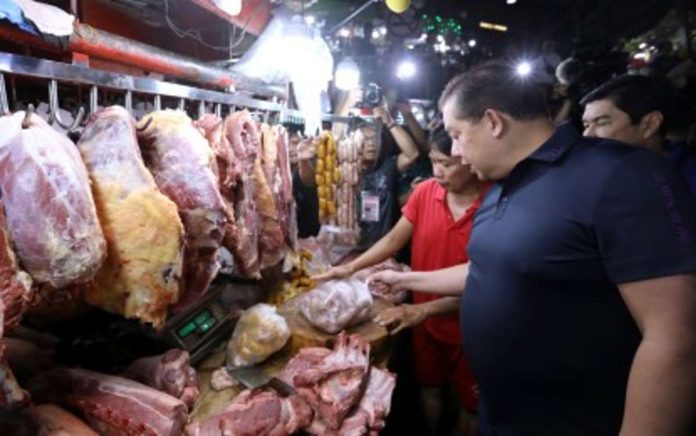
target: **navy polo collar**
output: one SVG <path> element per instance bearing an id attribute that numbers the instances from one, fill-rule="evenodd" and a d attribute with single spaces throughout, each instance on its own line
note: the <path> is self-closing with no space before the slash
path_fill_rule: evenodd
<path id="1" fill-rule="evenodd" d="M 557 160 L 568 150 L 582 139 L 582 137 L 570 123 L 565 123 L 557 128 L 553 135 L 540 147 L 529 156 L 528 159 L 547 162 L 551 163 Z"/>

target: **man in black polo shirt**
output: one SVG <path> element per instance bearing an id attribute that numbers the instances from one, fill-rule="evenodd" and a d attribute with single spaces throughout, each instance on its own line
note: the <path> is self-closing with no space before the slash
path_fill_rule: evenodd
<path id="1" fill-rule="evenodd" d="M 446 127 L 461 155 L 481 179 L 495 181 L 477 214 L 468 250 L 470 263 L 461 305 L 462 343 L 481 391 L 480 435 L 578 435 L 693 435 L 696 401 L 696 207 L 670 166 L 651 151 L 608 140 L 583 138 L 568 125 L 556 130 L 547 117 L 544 98 L 529 78 L 515 77 L 514 66 L 494 60 L 450 81 L 440 100 Z M 400 287 L 428 284 L 432 291 L 451 292 L 467 271 L 463 268 L 436 273 L 378 274 L 372 278 Z"/>

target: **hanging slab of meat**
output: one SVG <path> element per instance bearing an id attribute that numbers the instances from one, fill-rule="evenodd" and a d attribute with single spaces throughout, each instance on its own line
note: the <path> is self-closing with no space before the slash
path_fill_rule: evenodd
<path id="1" fill-rule="evenodd" d="M 198 376 L 195 370 L 190 364 L 190 357 L 187 351 L 179 349 L 172 349 L 161 355 L 144 358 L 132 362 L 122 375 L 142 383 L 180 399 L 186 404 L 189 409 L 193 406 L 199 394 Z"/>
<path id="2" fill-rule="evenodd" d="M 304 299 L 300 305 L 300 311 L 310 324 L 326 332 L 334 334 L 347 327 L 366 321 L 370 315 L 370 311 L 373 300 L 367 286 L 364 282 L 353 279 L 343 279 L 324 282 L 300 298 Z"/>
<path id="3" fill-rule="evenodd" d="M 150 323 L 156 327 L 163 326 L 168 307 L 179 299 L 179 281 L 182 269 L 184 229 L 178 214 L 177 205 L 159 191 L 151 174 L 144 165 L 137 143 L 134 120 L 124 108 L 114 106 L 100 111 L 91 119 L 78 143 L 78 147 L 93 182 L 92 189 L 100 218 L 108 244 L 107 259 L 95 278 L 95 284 L 85 291 L 86 302 L 105 310 Z"/>
<path id="4" fill-rule="evenodd" d="M 370 365 L 369 361 L 370 345 L 358 335 L 348 335 L 343 332 L 337 336 L 333 351 L 325 355 L 320 362 L 296 373 L 293 378 L 293 384 L 298 390 L 298 394 L 308 402 L 312 408 L 325 423 L 329 429 L 338 430 L 344 419 L 362 397 L 370 371 Z"/>
<path id="5" fill-rule="evenodd" d="M 87 281 L 93 277 L 103 262 L 106 252 L 106 245 L 93 200 L 87 171 L 74 144 L 66 137 L 56 132 L 37 115 L 18 112 L 11 116 L 0 117 L 0 129 L 3 133 L 0 139 L 0 190 L 7 220 L 7 225 L 18 257 L 24 269 L 39 283 L 47 283 L 56 288 Z"/>
<path id="6" fill-rule="evenodd" d="M 218 254 L 224 234 L 225 219 L 221 195 L 218 189 L 218 182 L 213 172 L 213 155 L 207 141 L 185 113 L 180 111 L 166 110 L 148 114 L 140 121 L 138 129 L 138 138 L 145 163 L 151 171 L 160 190 L 177 204 L 180 216 L 184 226 L 186 238 L 184 258 L 184 276 L 182 282 L 182 291 L 174 310 L 179 311 L 197 300 L 207 289 L 220 267 Z"/>
<path id="7" fill-rule="evenodd" d="M 53 404 L 43 404 L 32 408 L 30 412 L 32 419 L 37 426 L 37 430 L 36 434 L 43 436 L 98 436 L 98 433 L 93 430 L 81 420 L 67 411 Z"/>
<path id="8" fill-rule="evenodd" d="M 226 234 L 224 244 L 232 253 L 240 275 L 249 278 L 260 278 L 259 239 L 260 220 L 257 211 L 255 197 L 256 187 L 255 166 L 260 146 L 260 137 L 254 121 L 247 110 L 232 113 L 225 119 L 224 132 L 225 136 L 232 148 L 235 157 L 235 161 L 240 163 L 240 177 L 235 189 L 234 204 L 234 214 L 237 219 L 236 234 Z"/>
<path id="9" fill-rule="evenodd" d="M 31 297 L 32 281 L 30 276 L 19 268 L 12 246 L 8 231 L 7 230 L 4 209 L 0 203 L 0 306 L 1 310 L 0 317 L 0 337 L 2 337 L 4 332 L 12 329 L 18 325 L 22 315 L 26 309 Z"/>
<path id="10" fill-rule="evenodd" d="M 278 125 L 273 127 L 277 138 L 278 160 L 278 165 L 280 177 L 280 190 L 279 213 L 281 222 L 281 226 L 285 235 L 286 242 L 291 250 L 297 251 L 298 247 L 297 226 L 297 220 L 296 211 L 292 187 L 292 178 L 288 145 L 289 141 L 288 135 L 286 130 L 282 125 Z"/>
<path id="11" fill-rule="evenodd" d="M 234 152 L 225 132 L 225 123 L 215 115 L 205 114 L 203 118 L 195 122 L 207 139 L 215 157 L 218 174 L 218 185 L 221 196 L 225 218 L 225 227 L 222 245 L 231 253 L 238 247 L 239 231 L 235 214 L 235 205 L 236 191 L 241 175 L 242 160 L 236 158 Z"/>
<path id="12" fill-rule="evenodd" d="M 187 420 L 187 409 L 185 404 L 178 399 L 142 384 L 122 377 L 108 375 L 80 369 L 55 368 L 34 378 L 28 387 L 31 393 L 40 402 L 58 403 L 79 410 L 91 427 L 101 434 L 115 435 L 170 436 L 180 435 Z"/>
<path id="13" fill-rule="evenodd" d="M 264 269 L 278 264 L 285 256 L 283 231 L 280 224 L 279 213 L 272 189 L 277 169 L 277 148 L 276 139 L 270 126 L 264 124 L 262 128 L 263 134 L 262 146 L 256 160 L 254 169 L 256 206 L 260 221 L 259 244 L 259 249 L 261 257 L 261 268 Z"/>
<path id="14" fill-rule="evenodd" d="M 288 435 L 298 431 L 309 424 L 312 419 L 312 411 L 305 401 L 295 394 L 283 399 L 274 392 L 259 390 L 246 390 L 237 396 L 231 404 L 221 412 L 201 422 L 189 425 L 186 429 L 186 434 L 190 436 L 211 436 L 234 435 L 274 436 Z"/>

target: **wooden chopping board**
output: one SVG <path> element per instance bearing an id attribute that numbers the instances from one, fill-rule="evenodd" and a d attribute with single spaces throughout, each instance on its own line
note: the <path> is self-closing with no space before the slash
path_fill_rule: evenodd
<path id="1" fill-rule="evenodd" d="M 294 352 L 304 347 L 324 347 L 331 348 L 333 340 L 336 335 L 330 334 L 316 328 L 309 323 L 299 311 L 299 304 L 302 300 L 300 295 L 287 301 L 278 308 L 278 313 L 286 319 L 291 332 L 291 347 Z M 371 344 L 372 353 L 377 353 L 385 349 L 390 335 L 387 329 L 371 321 L 375 316 L 382 311 L 393 306 L 393 304 L 379 298 L 375 298 L 371 309 L 370 320 L 346 329 L 349 334 L 358 334 Z"/>

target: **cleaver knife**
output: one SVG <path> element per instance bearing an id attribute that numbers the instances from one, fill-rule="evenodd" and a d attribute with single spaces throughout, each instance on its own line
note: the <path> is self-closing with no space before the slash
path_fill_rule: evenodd
<path id="1" fill-rule="evenodd" d="M 247 388 L 252 389 L 257 389 L 266 387 L 270 387 L 283 397 L 289 396 L 295 393 L 295 388 L 287 383 L 271 375 L 262 368 L 254 366 L 248 367 L 238 367 L 227 365 L 226 368 L 228 374 L 240 382 Z"/>

